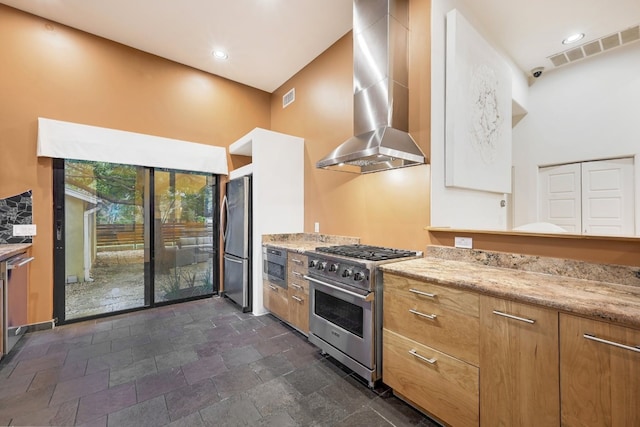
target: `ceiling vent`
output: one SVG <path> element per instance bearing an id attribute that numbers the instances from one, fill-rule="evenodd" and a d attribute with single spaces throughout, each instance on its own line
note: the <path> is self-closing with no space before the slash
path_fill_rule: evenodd
<path id="1" fill-rule="evenodd" d="M 636 26 L 611 34 L 565 51 L 548 57 L 555 67 L 557 67 L 589 57 L 617 47 L 625 45 L 632 42 L 640 40 L 640 24 Z"/>
<path id="2" fill-rule="evenodd" d="M 283 97 L 283 109 L 295 101 L 295 88 L 292 88 L 291 90 L 286 93 Z"/>

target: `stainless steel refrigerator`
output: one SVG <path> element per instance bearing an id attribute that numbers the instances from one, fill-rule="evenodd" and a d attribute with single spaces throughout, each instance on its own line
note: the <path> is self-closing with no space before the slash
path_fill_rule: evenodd
<path id="1" fill-rule="evenodd" d="M 252 214 L 251 195 L 251 176 L 244 176 L 230 181 L 226 184 L 226 192 L 222 206 L 223 212 L 226 216 L 226 223 L 222 231 L 224 244 L 224 271 L 223 275 L 224 295 L 240 306 L 243 312 L 252 311 L 251 249 L 252 223 L 251 218 Z"/>

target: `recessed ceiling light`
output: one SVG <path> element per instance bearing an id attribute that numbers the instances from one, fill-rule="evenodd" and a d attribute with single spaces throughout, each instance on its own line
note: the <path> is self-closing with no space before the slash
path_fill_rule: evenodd
<path id="1" fill-rule="evenodd" d="M 562 44 L 569 44 L 574 43 L 584 38 L 585 34 L 583 33 L 575 33 L 577 34 L 573 34 L 566 38 L 562 41 Z"/>
<path id="2" fill-rule="evenodd" d="M 224 60 L 228 58 L 228 54 L 225 52 L 221 50 L 214 50 L 212 53 L 213 57 L 220 60 Z"/>

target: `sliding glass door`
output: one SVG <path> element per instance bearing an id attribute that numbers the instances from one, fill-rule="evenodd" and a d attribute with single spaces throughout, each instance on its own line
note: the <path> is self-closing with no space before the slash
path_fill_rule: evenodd
<path id="1" fill-rule="evenodd" d="M 217 208 L 214 204 L 217 199 L 217 181 L 214 175 L 109 163 L 57 159 L 54 163 L 54 199 L 56 204 L 54 223 L 54 312 L 60 322 L 94 317 L 217 293 L 217 224 L 213 215 Z"/>
<path id="2" fill-rule="evenodd" d="M 214 266 L 214 255 L 218 252 L 214 250 L 213 229 L 214 222 L 213 213 L 212 177 L 200 174 L 165 170 L 156 170 L 154 174 L 155 204 L 154 214 L 155 242 L 155 300 L 159 302 L 192 297 L 213 292 Z"/>

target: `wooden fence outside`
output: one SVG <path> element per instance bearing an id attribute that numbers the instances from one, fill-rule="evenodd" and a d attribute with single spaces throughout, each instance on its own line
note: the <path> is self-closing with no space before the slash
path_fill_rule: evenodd
<path id="1" fill-rule="evenodd" d="M 140 248 L 144 247 L 144 226 L 141 224 L 101 224 L 96 226 L 97 242 L 98 249 L 102 248 L 123 246 L 135 248 Z M 211 227 L 201 223 L 163 223 L 159 234 L 162 238 L 164 246 L 172 246 L 182 237 L 208 236 L 211 231 Z"/>

